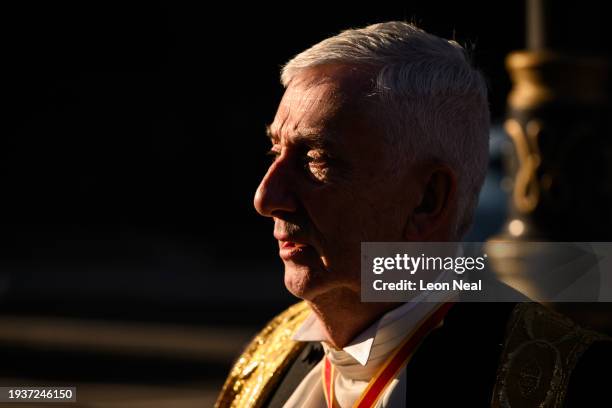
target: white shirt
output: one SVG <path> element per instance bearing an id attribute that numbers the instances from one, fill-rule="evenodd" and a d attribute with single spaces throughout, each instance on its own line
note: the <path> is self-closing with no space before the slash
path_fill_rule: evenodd
<path id="1" fill-rule="evenodd" d="M 321 341 L 326 355 L 335 368 L 337 373 L 334 384 L 334 393 L 341 408 L 350 408 L 360 396 L 379 367 L 386 361 L 401 342 L 417 328 L 419 324 L 445 302 L 451 299 L 454 293 L 422 293 L 412 301 L 404 304 L 388 312 L 341 350 L 336 350 L 326 343 L 323 327 L 314 313 L 310 314 L 292 337 L 297 341 Z M 327 408 L 322 385 L 323 359 L 307 374 L 285 404 L 284 408 Z M 376 408 L 400 408 L 405 407 L 406 394 L 405 369 L 403 369 L 389 385 L 376 405 Z"/>

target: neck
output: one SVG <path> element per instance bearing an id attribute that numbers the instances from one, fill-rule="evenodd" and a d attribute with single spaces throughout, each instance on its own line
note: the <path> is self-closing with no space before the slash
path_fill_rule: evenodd
<path id="1" fill-rule="evenodd" d="M 340 288 L 322 294 L 313 299 L 308 301 L 311 308 L 323 325 L 326 333 L 327 342 L 337 349 L 341 349 L 350 343 L 350 341 L 388 311 L 398 306 L 398 303 L 362 303 L 360 299 L 360 294 L 354 292 L 347 288 Z"/>

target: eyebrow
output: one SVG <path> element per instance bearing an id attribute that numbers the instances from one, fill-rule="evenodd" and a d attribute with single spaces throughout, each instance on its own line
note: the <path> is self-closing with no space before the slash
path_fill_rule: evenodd
<path id="1" fill-rule="evenodd" d="M 292 138 L 294 143 L 301 143 L 317 148 L 326 148 L 333 147 L 336 143 L 333 142 L 329 137 L 325 137 L 323 133 L 319 131 L 309 131 L 305 132 L 297 132 Z M 278 143 L 279 139 L 278 135 L 274 134 L 271 129 L 271 125 L 266 125 L 266 136 L 270 139 L 272 143 Z"/>
<path id="2" fill-rule="evenodd" d="M 265 132 L 267 137 L 274 143 L 278 141 L 278 136 L 274 135 L 271 130 L 271 125 L 266 125 L 265 128 Z"/>

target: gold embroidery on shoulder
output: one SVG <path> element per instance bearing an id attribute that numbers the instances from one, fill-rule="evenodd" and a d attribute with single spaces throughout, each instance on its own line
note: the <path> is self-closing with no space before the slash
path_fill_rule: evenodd
<path id="1" fill-rule="evenodd" d="M 310 313 L 310 309 L 306 302 L 301 302 L 290 307 L 267 324 L 254 338 L 232 368 L 217 400 L 214 408 L 255 408 L 261 406 L 271 390 L 281 377 L 283 372 L 303 348 L 305 344 L 291 340 L 294 332 Z"/>

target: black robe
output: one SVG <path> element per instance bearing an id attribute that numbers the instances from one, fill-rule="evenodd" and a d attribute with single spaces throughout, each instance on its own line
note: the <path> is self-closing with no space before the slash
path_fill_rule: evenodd
<path id="1" fill-rule="evenodd" d="M 516 303 L 457 303 L 450 310 L 444 320 L 443 326 L 431 332 L 422 343 L 406 368 L 406 407 L 490 407 L 510 318 Z M 564 406 L 569 407 L 611 406 L 608 388 L 612 383 L 612 342 L 600 341 L 592 344 L 581 357 L 571 373 Z M 281 408 L 304 377 L 324 357 L 320 343 L 312 342 L 307 345 L 294 361 L 284 377 L 263 406 L 270 408 Z"/>

